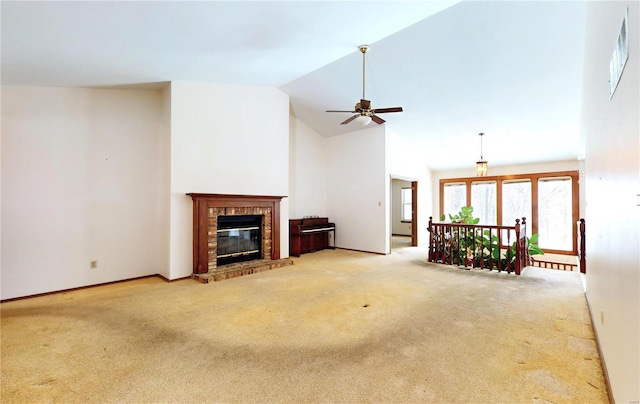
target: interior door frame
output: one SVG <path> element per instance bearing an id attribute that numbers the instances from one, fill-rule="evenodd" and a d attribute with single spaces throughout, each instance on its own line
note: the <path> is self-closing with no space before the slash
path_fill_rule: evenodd
<path id="1" fill-rule="evenodd" d="M 412 195 L 412 209 L 411 232 L 411 246 L 418 246 L 418 229 L 417 225 L 418 221 L 418 182 L 416 179 L 412 178 L 394 175 L 390 175 L 390 190 L 393 186 L 393 180 L 399 180 L 409 182 L 411 183 Z M 392 237 L 393 232 L 390 225 L 389 232 L 389 237 Z M 393 200 L 390 204 L 393 210 L 394 208 Z"/>
<path id="2" fill-rule="evenodd" d="M 412 209 L 411 232 L 411 246 L 418 246 L 418 229 L 417 225 L 418 219 L 418 180 L 414 181 L 411 181 L 412 197 Z"/>

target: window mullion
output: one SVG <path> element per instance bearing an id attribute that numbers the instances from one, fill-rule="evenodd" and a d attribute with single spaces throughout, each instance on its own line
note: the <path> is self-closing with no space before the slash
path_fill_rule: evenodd
<path id="1" fill-rule="evenodd" d="M 497 180 L 496 183 L 496 210 L 497 208 L 496 217 L 496 221 L 497 225 L 504 225 L 502 222 L 502 180 Z"/>
<path id="2" fill-rule="evenodd" d="M 527 221 L 527 226 L 531 226 L 531 234 L 537 234 L 538 232 L 538 182 L 539 178 L 532 178 L 531 185 L 531 196 L 532 208 L 531 213 L 532 217 L 531 218 L 531 222 Z"/>

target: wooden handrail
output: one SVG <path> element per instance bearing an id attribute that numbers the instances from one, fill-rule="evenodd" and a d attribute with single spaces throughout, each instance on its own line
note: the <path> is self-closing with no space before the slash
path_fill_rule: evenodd
<path id="1" fill-rule="evenodd" d="M 526 235 L 526 218 L 516 219 L 516 224 L 512 226 L 482 225 L 471 225 L 459 223 L 434 223 L 430 216 L 428 229 L 430 233 L 429 242 L 428 261 L 473 268 L 481 268 L 485 269 L 511 272 L 520 275 L 529 262 L 528 241 Z M 511 234 L 515 234 L 514 242 L 515 251 L 512 247 Z M 503 234 L 506 230 L 506 244 L 503 244 Z"/>

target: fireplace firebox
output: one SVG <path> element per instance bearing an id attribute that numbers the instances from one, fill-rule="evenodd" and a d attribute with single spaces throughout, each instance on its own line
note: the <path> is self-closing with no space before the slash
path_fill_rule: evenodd
<path id="1" fill-rule="evenodd" d="M 237 216 L 218 216 L 218 223 L 216 232 L 217 244 L 217 266 L 240 262 L 249 261 L 262 258 L 262 228 L 263 224 L 262 215 L 241 215 Z"/>

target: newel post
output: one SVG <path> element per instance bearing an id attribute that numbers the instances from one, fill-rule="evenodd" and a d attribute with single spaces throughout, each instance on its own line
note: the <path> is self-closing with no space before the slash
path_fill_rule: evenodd
<path id="1" fill-rule="evenodd" d="M 531 258 L 529 252 L 529 240 L 527 236 L 527 234 L 526 217 L 522 217 L 522 227 L 524 250 L 523 248 L 524 260 L 525 266 L 529 266 L 531 263 Z"/>
<path id="2" fill-rule="evenodd" d="M 586 258 L 585 227 L 585 219 L 581 218 L 579 222 L 579 237 L 580 241 L 579 254 L 580 260 L 579 264 L 581 273 L 586 274 Z"/>
<path id="3" fill-rule="evenodd" d="M 432 220 L 432 216 L 430 216 L 429 219 L 428 225 L 429 237 L 428 258 L 429 263 L 434 261 L 433 252 L 434 251 L 433 246 L 434 232 Z"/>
<path id="4" fill-rule="evenodd" d="M 520 275 L 522 268 L 522 244 L 520 238 L 520 219 L 516 219 L 516 223 L 514 227 L 515 229 L 516 242 L 515 263 L 515 271 L 516 275 Z"/>

